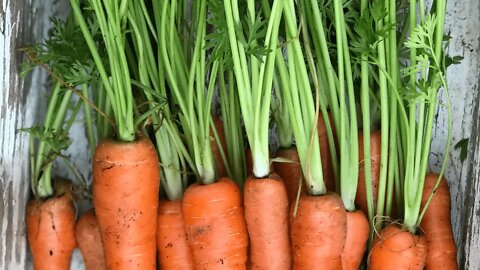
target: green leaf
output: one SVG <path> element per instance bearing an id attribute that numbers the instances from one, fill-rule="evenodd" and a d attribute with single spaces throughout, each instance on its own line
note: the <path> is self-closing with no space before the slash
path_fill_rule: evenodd
<path id="1" fill-rule="evenodd" d="M 454 148 L 456 149 L 460 149 L 460 158 L 461 162 L 465 161 L 467 157 L 468 151 L 469 138 L 465 138 L 457 142 L 457 143 Z"/>

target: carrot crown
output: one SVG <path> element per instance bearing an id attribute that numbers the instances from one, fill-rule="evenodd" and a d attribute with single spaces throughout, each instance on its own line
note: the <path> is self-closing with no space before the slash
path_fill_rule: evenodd
<path id="1" fill-rule="evenodd" d="M 240 105 L 243 119 L 249 144 L 252 152 L 253 170 L 255 177 L 262 178 L 270 174 L 269 146 L 268 139 L 271 92 L 273 81 L 273 75 L 279 27 L 284 1 L 277 0 L 273 2 L 272 9 L 265 30 L 264 23 L 256 13 L 255 1 L 247 1 L 247 28 L 242 24 L 240 10 L 237 1 L 226 0 L 224 4 L 224 9 L 228 31 L 229 42 Z M 248 31 L 252 33 L 247 40 L 242 34 Z M 264 36 L 264 42 L 259 42 L 259 38 Z"/>

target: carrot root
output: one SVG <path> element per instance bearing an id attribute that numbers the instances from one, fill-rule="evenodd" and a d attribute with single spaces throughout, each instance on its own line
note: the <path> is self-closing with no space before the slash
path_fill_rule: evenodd
<path id="1" fill-rule="evenodd" d="M 360 210 L 353 212 L 347 212 L 347 232 L 345 245 L 344 250 L 342 254 L 342 270 L 355 270 L 359 269 L 364 254 L 366 249 L 366 244 L 368 240 L 370 228 L 368 220 L 364 213 Z"/>
<path id="2" fill-rule="evenodd" d="M 27 228 L 27 237 L 33 259 L 34 268 L 37 270 L 65 270 L 70 269 L 71 258 L 73 251 L 77 244 L 75 236 L 75 222 L 76 214 L 71 196 L 65 193 L 64 195 L 51 198 L 45 201 L 41 201 L 33 200 L 28 203 L 26 216 Z"/>
<path id="3" fill-rule="evenodd" d="M 341 199 L 336 193 L 327 193 L 326 195 L 318 196 L 311 196 L 307 195 L 301 196 L 294 217 L 295 205 L 291 206 L 290 216 L 291 222 L 291 232 L 293 255 L 294 269 L 298 270 L 325 269 L 342 270 L 342 254 L 347 236 L 346 231 L 347 221 L 346 212 Z"/>
<path id="4" fill-rule="evenodd" d="M 416 235 L 404 230 L 396 225 L 392 224 L 383 229 L 375 241 L 374 241 L 370 256 L 370 269 L 375 270 L 394 270 L 398 269 L 421 270 L 424 268 L 426 259 L 427 251 L 426 241 L 424 235 Z"/>
<path id="5" fill-rule="evenodd" d="M 81 216 L 77 222 L 75 228 L 75 233 L 78 244 L 82 254 L 84 263 L 87 270 L 99 270 L 106 269 L 105 261 L 101 236 L 99 225 L 93 209 L 91 209 Z"/>
<path id="6" fill-rule="evenodd" d="M 96 149 L 93 160 L 93 201 L 101 232 L 107 269 L 156 269 L 156 242 L 158 194 L 160 183 L 160 169 L 157 154 L 152 143 L 145 137 L 141 137 L 133 142 L 118 142 L 111 140 L 104 140 L 100 142 Z"/>
<path id="7" fill-rule="evenodd" d="M 289 204 L 290 205 L 296 201 L 297 196 L 301 178 L 302 178 L 303 174 L 301 167 L 299 158 L 298 153 L 295 147 L 291 147 L 289 148 L 283 148 L 278 150 L 276 154 L 278 158 L 279 157 L 287 159 L 292 161 L 294 163 L 278 162 L 273 163 L 273 169 L 282 179 L 287 191 Z M 301 192 L 306 193 L 307 188 L 304 180 L 301 180 L 302 188 Z"/>
<path id="8" fill-rule="evenodd" d="M 192 252 L 187 242 L 183 218 L 181 210 L 182 206 L 182 201 L 169 201 L 163 200 L 159 202 L 157 227 L 158 225 L 157 236 L 158 256 L 160 267 L 164 270 L 174 269 L 185 270 L 194 269 L 193 257 Z"/>
<path id="9" fill-rule="evenodd" d="M 221 178 L 217 182 L 207 185 L 196 183 L 188 187 L 184 195 L 182 209 L 188 243 L 191 248 L 195 265 L 195 269 L 246 269 L 248 238 L 247 230 L 242 203 L 241 192 L 237 185 L 231 180 L 227 178 Z"/>
<path id="10" fill-rule="evenodd" d="M 458 269 L 457 255 L 457 251 L 452 228 L 450 214 L 451 206 L 449 188 L 446 180 L 443 176 L 441 181 L 425 213 L 420 225 L 425 234 L 428 248 L 426 265 L 426 269 L 445 270 L 454 270 Z M 430 173 L 426 175 L 422 200 L 422 208 L 426 203 L 435 185 L 439 175 L 434 173 Z"/>
<path id="11" fill-rule="evenodd" d="M 291 257 L 291 251 L 289 235 L 288 206 L 287 192 L 285 186 L 278 175 L 272 173 L 268 178 L 260 179 L 256 179 L 252 176 L 248 177 L 246 181 L 244 191 L 245 213 L 250 239 L 250 251 L 251 269 L 273 269 L 277 270 L 290 269 L 292 264 Z"/>

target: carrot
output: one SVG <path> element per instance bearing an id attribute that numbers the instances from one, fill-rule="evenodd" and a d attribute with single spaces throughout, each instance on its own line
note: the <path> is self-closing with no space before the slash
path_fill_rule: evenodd
<path id="1" fill-rule="evenodd" d="M 374 131 L 370 133 L 371 168 L 372 193 L 373 195 L 373 204 L 375 207 L 377 201 L 380 173 L 381 147 L 381 131 Z M 357 190 L 355 201 L 356 205 L 365 213 L 367 213 L 368 209 L 366 193 L 365 179 L 364 154 L 363 133 L 359 132 L 358 136 L 359 146 L 359 172 Z"/>
<path id="2" fill-rule="evenodd" d="M 320 152 L 322 165 L 323 178 L 327 189 L 329 191 L 335 192 L 336 187 L 333 168 L 333 163 L 331 155 L 330 145 L 329 145 L 327 133 L 326 126 L 324 119 L 320 116 L 318 120 L 317 128 L 320 148 Z M 336 137 L 333 123 L 332 114 L 330 113 L 328 114 L 330 121 L 334 138 Z"/>
<path id="3" fill-rule="evenodd" d="M 293 255 L 293 268 L 297 270 L 326 269 L 342 269 L 342 260 L 341 255 L 343 251 L 347 235 L 346 234 L 347 219 L 346 212 L 341 199 L 336 193 L 328 193 L 320 196 L 315 196 L 305 195 L 301 196 L 297 207 L 292 204 L 290 213 L 291 225 L 291 232 Z"/>
<path id="4" fill-rule="evenodd" d="M 361 263 L 364 253 L 366 249 L 366 244 L 369 236 L 370 228 L 368 220 L 364 213 L 360 210 L 352 212 L 346 212 L 347 222 L 346 240 L 344 249 L 342 255 L 342 269 L 345 270 L 351 269 L 352 270 L 358 270 Z"/>
<path id="5" fill-rule="evenodd" d="M 407 230 L 404 230 L 397 225 L 391 224 L 382 230 L 374 242 L 373 245 L 370 256 L 370 269 L 375 270 L 402 269 L 416 270 L 414 269 L 422 270 L 424 267 L 427 253 L 427 249 L 425 237 L 421 234 L 419 235 L 413 234 Z"/>
<path id="6" fill-rule="evenodd" d="M 180 200 L 173 201 L 161 200 L 158 207 L 157 235 L 158 257 L 159 263 L 162 269 L 166 270 L 171 269 L 194 269 L 193 258 L 192 252 L 187 242 L 182 213 L 182 201 Z"/>
<path id="7" fill-rule="evenodd" d="M 245 184 L 244 193 L 245 213 L 250 239 L 250 251 L 251 269 L 291 269 L 291 250 L 289 237 L 288 218 L 288 200 L 286 188 L 281 179 L 277 174 L 272 174 L 267 178 L 257 179 L 252 176 L 248 177 Z"/>
<path id="8" fill-rule="evenodd" d="M 227 178 L 220 178 L 217 182 L 206 185 L 196 183 L 188 187 L 184 195 L 182 206 L 182 210 L 188 242 L 192 250 L 195 269 L 246 269 L 248 238 L 247 229 L 244 216 L 244 212 L 242 204 L 241 192 L 237 185 L 231 180 Z"/>
<path id="9" fill-rule="evenodd" d="M 453 270 L 458 269 L 457 256 L 457 251 L 452 229 L 450 215 L 451 205 L 448 184 L 443 176 L 427 208 L 420 225 L 426 237 L 427 245 L 428 249 L 426 265 L 426 269 L 446 269 Z M 439 175 L 435 173 L 430 173 L 426 175 L 421 203 L 423 209 L 437 181 Z"/>
<path id="10" fill-rule="evenodd" d="M 105 139 L 98 144 L 93 159 L 93 200 L 101 232 L 105 255 L 106 264 L 108 269 L 156 269 L 156 228 L 160 170 L 156 151 L 148 138 L 141 136 L 132 142 L 119 142 L 109 139 Z"/>
<path id="11" fill-rule="evenodd" d="M 295 147 L 288 148 L 282 148 L 277 151 L 277 156 L 291 161 L 294 163 L 278 162 L 274 162 L 273 167 L 274 171 L 278 174 L 283 181 L 287 192 L 289 205 L 295 202 L 297 197 L 299 186 L 300 180 L 303 175 L 298 154 L 298 153 Z M 302 188 L 301 192 L 305 194 L 307 189 L 306 186 L 305 181 L 302 180 Z"/>
<path id="12" fill-rule="evenodd" d="M 74 229 L 76 213 L 73 205 L 72 198 L 68 193 L 63 195 L 53 197 L 44 201 L 38 200 L 32 200 L 28 203 L 26 216 L 28 241 L 33 259 L 34 268 L 37 270 L 58 270 L 62 269 L 66 270 L 70 269 L 71 256 L 76 246 L 75 231 Z"/>
<path id="13" fill-rule="evenodd" d="M 99 225 L 95 213 L 94 209 L 92 208 L 80 217 L 75 226 L 75 233 L 77 241 L 83 257 L 83 260 L 87 270 L 97 270 L 106 269 L 105 260 Z"/>
<path id="14" fill-rule="evenodd" d="M 226 143 L 225 134 L 222 120 L 218 117 L 212 116 L 217 134 L 221 144 L 220 147 L 215 139 L 214 134 L 212 129 L 210 129 L 211 145 L 212 154 L 215 162 L 218 178 L 227 177 L 227 171 L 220 151 L 221 146 L 225 154 L 227 150 Z"/>

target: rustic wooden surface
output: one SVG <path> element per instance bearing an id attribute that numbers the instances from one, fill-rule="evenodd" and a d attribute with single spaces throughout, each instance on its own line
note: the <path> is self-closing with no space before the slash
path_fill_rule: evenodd
<path id="1" fill-rule="evenodd" d="M 37 123 L 43 114 L 44 102 L 44 94 L 47 89 L 46 78 L 44 72 L 36 71 L 25 81 L 19 80 L 17 71 L 21 56 L 17 50 L 20 46 L 44 39 L 50 26 L 49 18 L 53 16 L 64 16 L 68 6 L 68 0 L 46 0 L 42 1 L 24 0 L 1 0 L 0 5 L 0 86 L 0 258 L 0 269 L 20 269 L 31 268 L 28 258 L 27 246 L 25 240 L 24 211 L 28 194 L 28 143 L 26 134 L 17 134 L 16 130 Z M 480 269 L 480 221 L 478 217 L 480 209 L 480 155 L 480 111 L 478 90 L 480 61 L 480 0 L 448 0 L 448 6 L 446 31 L 450 31 L 452 38 L 449 51 L 449 55 L 461 55 L 465 58 L 461 64 L 451 67 L 448 74 L 454 121 L 453 126 L 453 144 L 464 138 L 470 138 L 469 155 L 464 162 L 460 162 L 460 151 L 452 149 L 447 166 L 446 175 L 449 181 L 452 195 L 452 219 L 457 243 L 459 248 L 460 269 Z M 438 171 L 443 154 L 446 138 L 446 120 L 445 111 L 440 110 L 436 119 L 430 164 L 433 171 Z M 76 142 L 70 152 L 88 180 L 90 175 L 90 159 L 87 147 L 83 147 L 85 140 L 80 123 L 72 133 Z M 78 270 L 83 269 L 80 255 L 76 251 L 71 269 Z"/>

